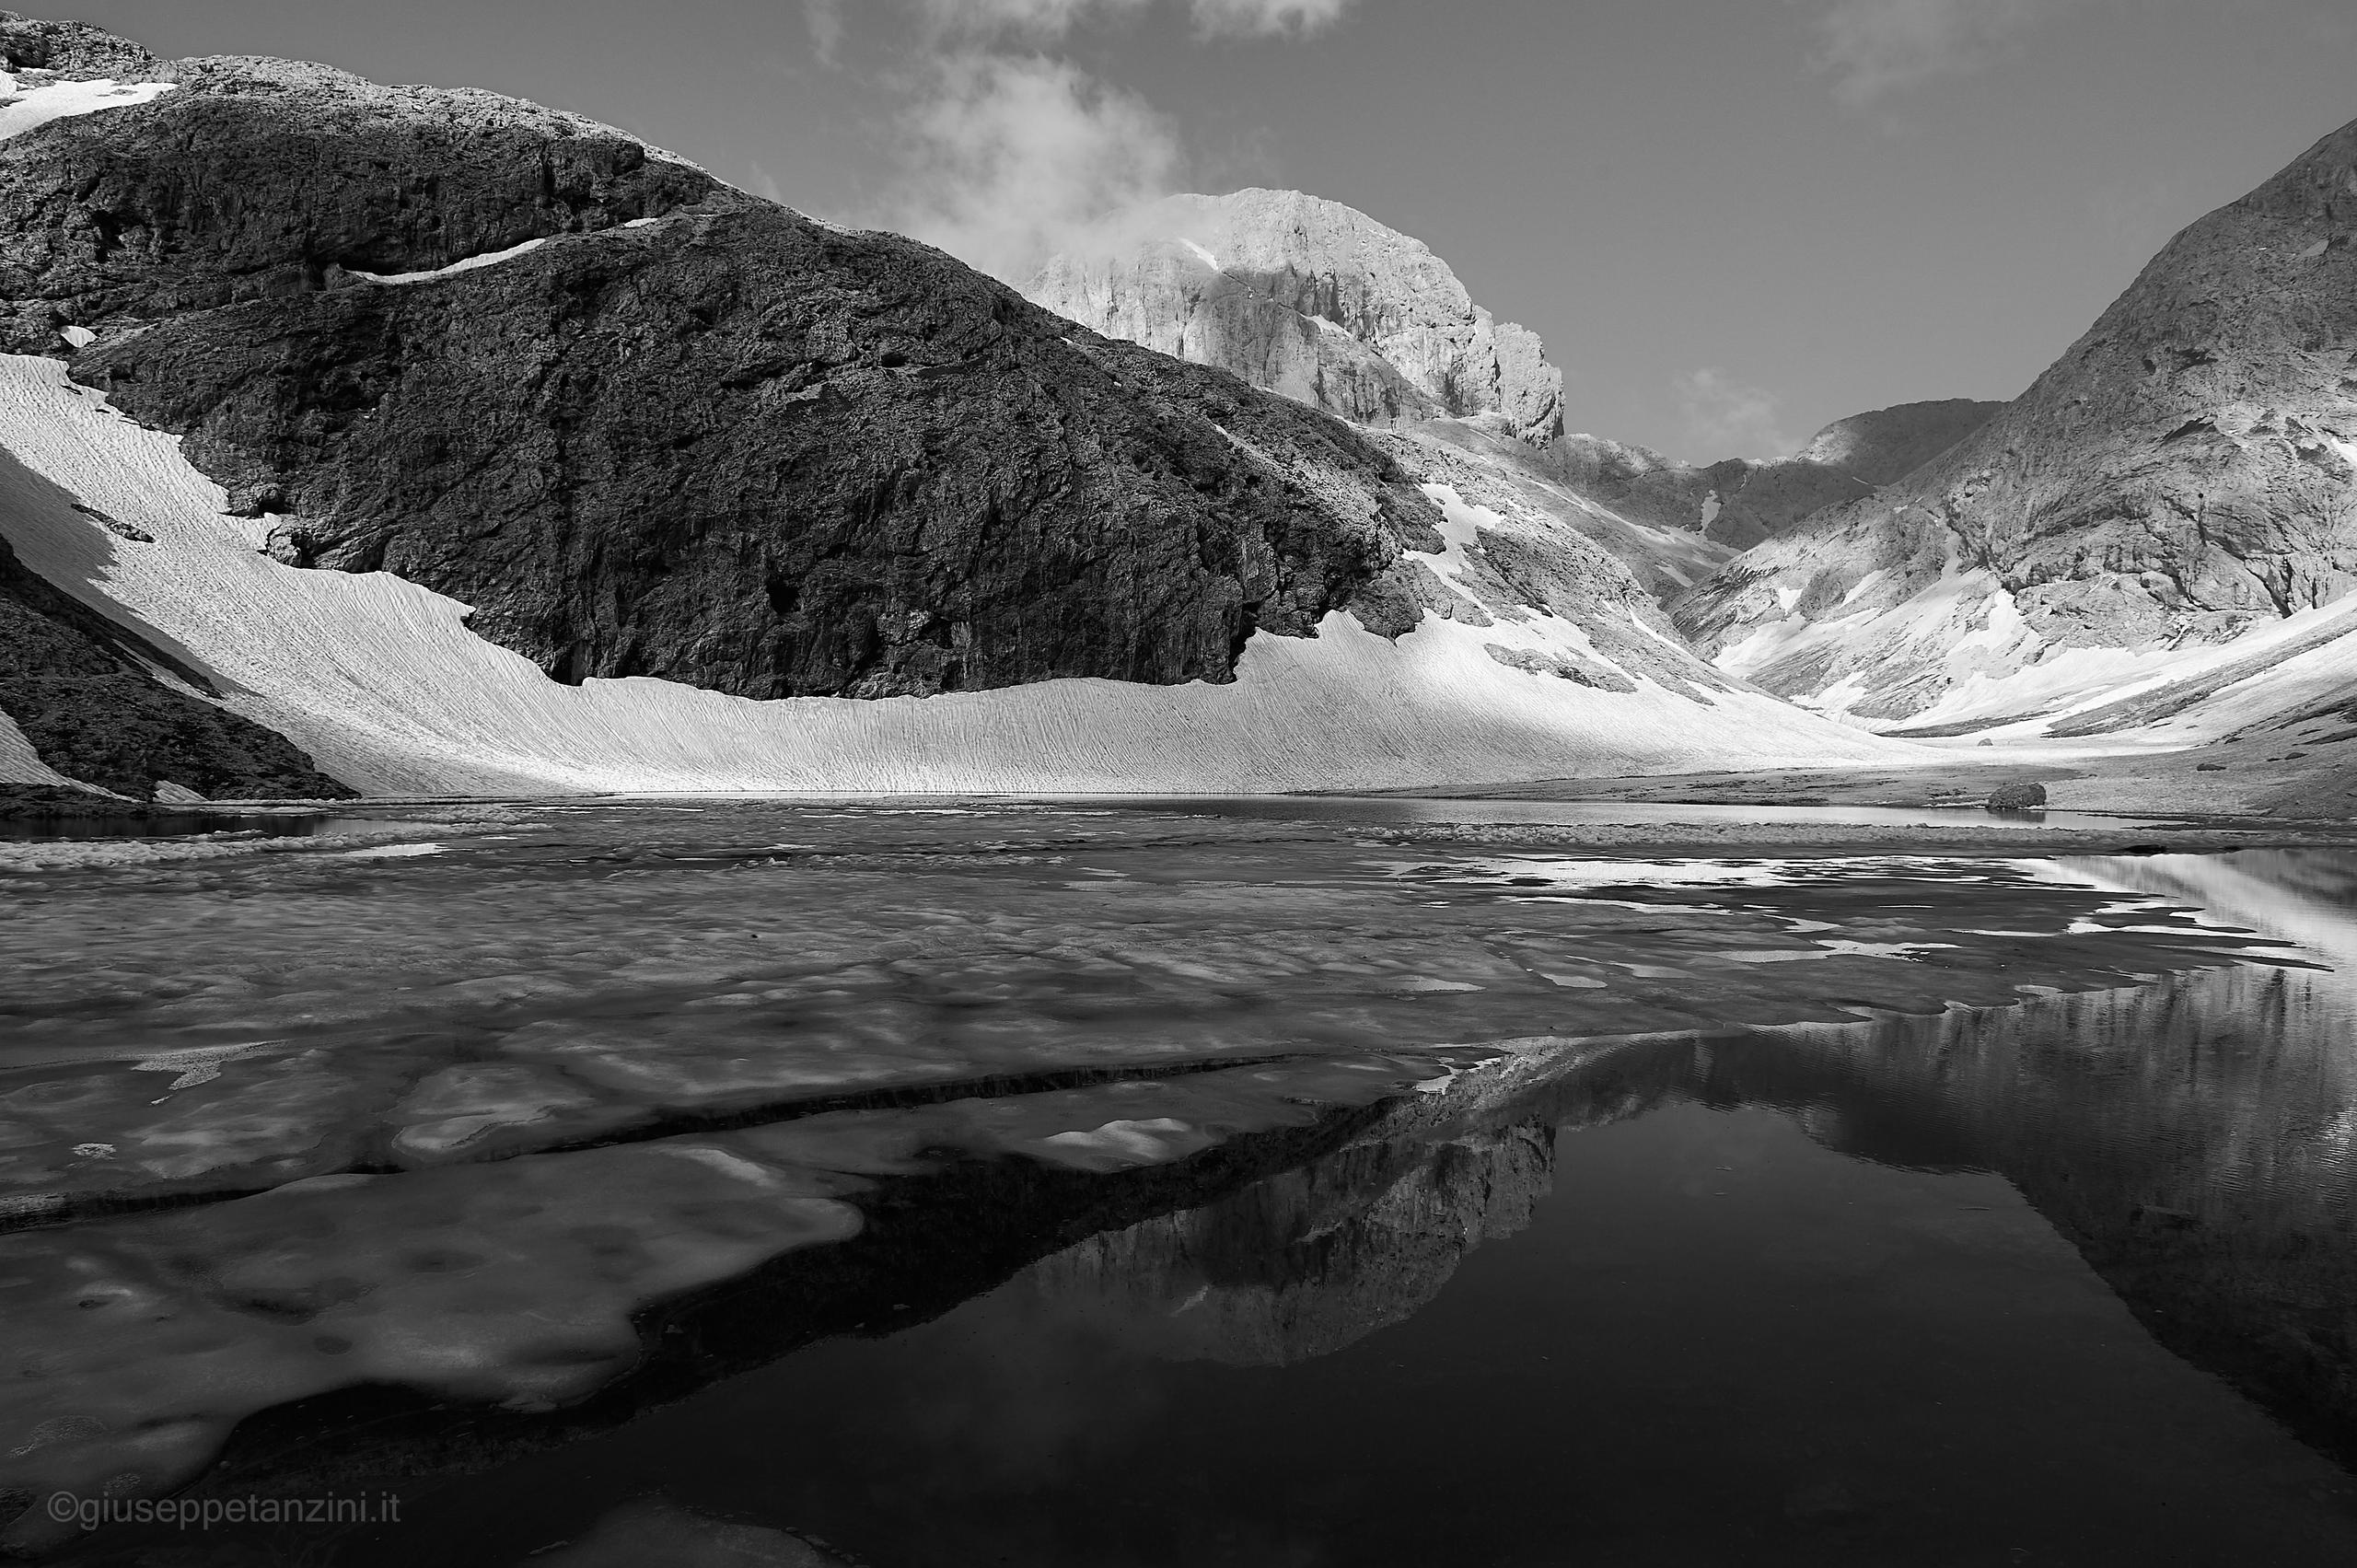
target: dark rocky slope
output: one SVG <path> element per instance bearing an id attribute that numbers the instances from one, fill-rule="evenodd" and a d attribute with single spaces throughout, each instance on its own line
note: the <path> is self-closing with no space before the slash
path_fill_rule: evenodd
<path id="1" fill-rule="evenodd" d="M 1777 692 L 1805 696 L 1853 679 L 1865 691 L 1857 714 L 1896 720 L 1924 711 L 1971 672 L 2003 677 L 2076 648 L 2197 649 L 2345 595 L 2357 575 L 2357 123 L 2324 139 L 2273 180 L 2179 233 L 2086 334 L 1992 422 L 1881 494 L 1848 505 L 1745 556 L 1676 608 L 1680 625 L 1708 652 L 1730 649 L 1765 627 L 1786 625 L 1779 657 L 1745 672 Z M 1927 589 L 1977 573 L 1966 588 L 1980 604 L 1968 619 L 1922 617 Z M 1972 672 L 1947 661 L 1949 645 L 1978 632 L 1987 645 Z M 1811 637 L 1806 625 L 1840 619 L 1842 632 Z"/>

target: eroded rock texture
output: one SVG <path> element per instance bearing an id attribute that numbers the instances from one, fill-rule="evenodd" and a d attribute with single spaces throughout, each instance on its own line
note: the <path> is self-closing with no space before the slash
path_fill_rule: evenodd
<path id="1" fill-rule="evenodd" d="M 2266 186 L 2183 230 L 2077 343 L 1986 426 L 1877 495 L 1845 505 L 1747 555 L 1678 606 L 1679 624 L 1709 652 L 1725 652 L 1774 627 L 1780 653 L 1744 671 L 1772 691 L 1808 696 L 1848 682 L 1864 693 L 1851 712 L 1892 720 L 1926 710 L 1975 673 L 2001 677 L 2076 648 L 2163 649 L 2218 642 L 2347 593 L 2357 573 L 2357 124 L 2328 136 Z M 1973 614 L 1933 613 L 1933 594 L 1970 600 Z M 1980 646 L 1971 669 L 1945 657 L 1965 638 Z M 1836 620 L 1840 632 L 1812 636 L 1810 627 Z"/>

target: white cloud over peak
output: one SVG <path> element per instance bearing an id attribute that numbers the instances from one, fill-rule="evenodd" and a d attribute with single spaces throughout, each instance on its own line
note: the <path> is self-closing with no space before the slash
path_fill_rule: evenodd
<path id="1" fill-rule="evenodd" d="M 831 64 L 843 41 L 845 21 L 891 14 L 915 25 L 914 37 L 903 36 L 907 64 L 878 75 L 879 86 L 901 103 L 895 119 L 902 172 L 890 193 L 862 215 L 862 220 L 925 240 L 1004 280 L 1020 285 L 1053 252 L 1095 250 L 1119 241 L 1124 217 L 1176 190 L 1186 160 L 1175 123 L 1135 94 L 1099 80 L 1051 51 L 1076 29 L 1134 20 L 1165 0 L 804 0 L 818 56 Z M 1342 20 L 1358 0 L 1167 0 L 1190 16 L 1199 40 L 1306 38 Z"/>
<path id="2" fill-rule="evenodd" d="M 1128 20 L 1150 9 L 1157 0 L 910 0 L 927 35 L 937 41 L 1013 39 L 1034 45 L 1052 42 L 1088 24 Z M 1183 0 L 1198 32 L 1206 37 L 1260 38 L 1309 35 L 1338 23 L 1357 0 Z M 804 0 L 820 58 L 830 60 L 842 41 L 847 0 Z"/>
<path id="3" fill-rule="evenodd" d="M 1782 430 L 1779 414 L 1780 398 L 1765 389 L 1741 383 L 1721 367 L 1705 366 L 1674 378 L 1672 386 L 1684 423 L 1689 461 L 1705 464 L 1732 457 L 1763 459 L 1792 454 L 1800 444 Z"/>
<path id="4" fill-rule="evenodd" d="M 2074 4 L 2077 0 L 1837 0 L 1817 17 L 1818 67 L 1832 75 L 1835 98 L 1852 108 L 1865 108 L 1891 94 L 1935 77 L 1963 74 L 1979 68 L 2006 45 Z"/>
<path id="5" fill-rule="evenodd" d="M 927 25 L 938 34 L 981 37 L 1015 34 L 1036 41 L 1060 38 L 1086 22 L 1101 18 L 1113 19 L 1142 13 L 1154 0 L 918 0 L 918 7 Z"/>
<path id="6" fill-rule="evenodd" d="M 1205 35 L 1255 37 L 1287 35 L 1306 36 L 1339 23 L 1355 0 L 1191 0 L 1190 8 L 1197 29 Z"/>
<path id="7" fill-rule="evenodd" d="M 1177 133 L 1167 120 L 1134 95 L 1097 81 L 1067 62 L 1040 56 L 969 51 L 942 56 L 928 68 L 924 92 L 900 120 L 908 179 L 885 222 L 1007 281 L 1020 283 L 1052 251 L 1080 248 L 1108 222 L 1172 191 L 1183 162 Z"/>

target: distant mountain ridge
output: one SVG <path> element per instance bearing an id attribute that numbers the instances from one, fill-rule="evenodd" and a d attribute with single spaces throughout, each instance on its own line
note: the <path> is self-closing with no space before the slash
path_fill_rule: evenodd
<path id="1" fill-rule="evenodd" d="M 1823 508 L 1869 494 L 1967 435 L 2001 405 L 1956 401 L 1916 404 L 1855 416 L 1828 427 L 1802 453 L 1766 461 L 1734 459 L 1697 468 L 1645 448 L 1564 428 L 1562 379 L 1537 335 L 1477 306 L 1451 268 L 1424 243 L 1346 205 L 1295 192 L 1250 189 L 1222 195 L 1180 194 L 1126 215 L 1095 249 L 1052 258 L 1026 286 L 1030 298 L 1097 331 L 1207 366 L 1362 425 L 1408 430 L 1511 471 L 1498 476 L 1620 558 L 1657 594 L 1676 594 L 1743 549 Z M 1431 479 L 1414 448 L 1391 447 L 1412 470 Z M 1501 436 L 1538 455 L 1537 460 L 1497 442 Z"/>

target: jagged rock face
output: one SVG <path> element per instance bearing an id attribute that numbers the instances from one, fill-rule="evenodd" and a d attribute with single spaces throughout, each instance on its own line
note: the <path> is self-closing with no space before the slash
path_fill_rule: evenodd
<path id="1" fill-rule="evenodd" d="M 1254 189 L 1222 196 L 1181 195 L 1156 204 L 1124 225 L 1129 242 L 1098 255 L 1067 255 L 1052 260 L 1026 289 L 1033 299 L 1092 329 L 1199 364 L 1211 365 L 1358 424 L 1391 425 L 1435 417 L 1495 416 L 1517 437 L 1542 444 L 1561 432 L 1561 373 L 1547 364 L 1538 337 L 1475 306 L 1455 273 L 1425 246 L 1346 206 L 1296 192 Z"/>
<path id="2" fill-rule="evenodd" d="M 2347 594 L 2357 575 L 2357 124 L 2327 138 L 2264 188 L 2186 228 L 2063 358 L 1981 430 L 1875 497 L 1846 505 L 1739 560 L 1677 608 L 1679 623 L 1706 649 L 1777 692 L 1817 698 L 1838 687 L 1852 714 L 1887 721 L 1926 714 L 1978 675 L 1999 704 L 2006 679 L 2084 650 L 2159 651 L 2219 643 Z"/>
<path id="3" fill-rule="evenodd" d="M 607 128 L 484 93 L 380 87 L 319 66 L 228 59 L 143 68 L 160 97 L 39 126 L 0 145 L 0 293 L 12 301 L 15 346 L 57 348 L 63 326 L 100 334 L 72 368 L 145 423 L 176 432 L 242 513 L 273 517 L 273 553 L 296 564 L 394 573 L 475 606 L 472 628 L 564 679 L 650 674 L 742 696 L 922 694 L 1084 675 L 1156 682 L 1225 679 L 1256 629 L 1305 636 L 1412 541 L 1436 546 L 1432 504 L 1345 428 L 1199 369 L 1074 334 L 1069 325 L 922 245 L 887 235 L 843 233 L 735 192 Z M 8 23 L 0 48 L 60 59 L 54 29 Z M 493 257 L 426 287 L 373 281 Z"/>

